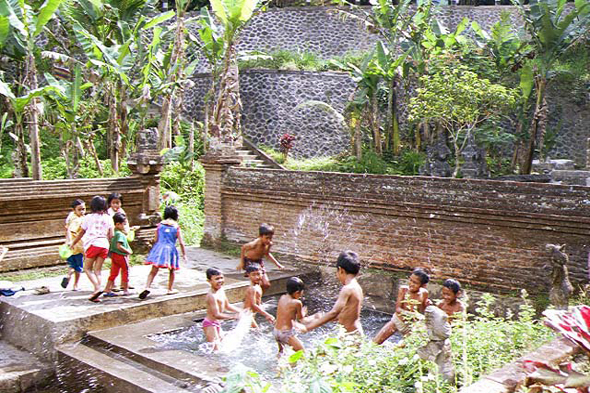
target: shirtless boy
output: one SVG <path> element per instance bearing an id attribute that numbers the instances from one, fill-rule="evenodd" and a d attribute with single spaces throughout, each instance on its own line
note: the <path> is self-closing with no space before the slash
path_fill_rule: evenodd
<path id="1" fill-rule="evenodd" d="M 206 301 L 207 313 L 202 325 L 206 338 L 207 342 L 212 342 L 214 345 L 213 349 L 217 350 L 222 339 L 222 333 L 220 319 L 238 319 L 239 309 L 231 305 L 228 300 L 222 287 L 224 283 L 224 276 L 222 272 L 214 268 L 209 268 L 206 272 L 207 279 L 210 285 L 210 289 L 206 297 Z M 233 314 L 224 313 L 226 310 L 235 313 Z"/>
<path id="2" fill-rule="evenodd" d="M 246 268 L 246 273 L 250 280 L 250 286 L 247 288 L 243 306 L 245 310 L 249 309 L 253 312 L 252 319 L 252 328 L 257 328 L 258 326 L 255 320 L 256 313 L 259 313 L 267 319 L 269 323 L 274 324 L 275 318 L 261 307 L 262 289 L 260 285 L 262 278 L 262 273 L 260 267 L 253 265 L 251 265 Z"/>
<path id="3" fill-rule="evenodd" d="M 291 346 L 295 352 L 304 349 L 303 345 L 296 335 L 294 325 L 297 321 L 301 321 L 306 315 L 306 310 L 303 306 L 300 298 L 303 294 L 304 284 L 302 280 L 296 277 L 288 278 L 286 285 L 287 294 L 282 295 L 279 300 L 277 308 L 277 313 L 275 327 L 273 331 L 273 335 L 279 346 L 279 353 L 283 352 L 285 346 Z"/>
<path id="4" fill-rule="evenodd" d="M 246 270 L 248 266 L 254 265 L 259 267 L 261 271 L 261 287 L 263 291 L 270 287 L 270 282 L 265 270 L 264 265 L 263 258 L 266 257 L 272 261 L 281 270 L 283 267 L 274 257 L 270 252 L 270 249 L 272 245 L 272 238 L 274 234 L 274 227 L 264 223 L 259 226 L 259 237 L 256 239 L 243 245 L 241 251 L 240 263 L 237 267 L 238 270 Z"/>
<path id="5" fill-rule="evenodd" d="M 336 265 L 337 269 L 336 276 L 343 286 L 340 291 L 338 298 L 332 309 L 323 315 L 313 319 L 312 321 L 305 323 L 306 329 L 309 331 L 337 318 L 339 324 L 348 332 L 356 332 L 363 333 L 360 321 L 360 313 L 363 301 L 363 291 L 356 279 L 361 267 L 357 253 L 350 251 L 344 251 L 339 255 Z"/>
<path id="6" fill-rule="evenodd" d="M 381 344 L 397 331 L 403 335 L 410 334 L 411 328 L 404 318 L 407 315 L 416 312 L 424 313 L 425 308 L 429 305 L 428 292 L 424 286 L 429 282 L 429 276 L 422 268 L 415 268 L 409 278 L 409 285 L 399 287 L 396 305 L 396 311 L 389 322 L 380 330 L 373 340 L 377 344 Z"/>
<path id="7" fill-rule="evenodd" d="M 443 310 L 449 317 L 449 321 L 452 321 L 452 318 L 455 318 L 464 311 L 464 304 L 458 300 L 458 296 L 461 291 L 461 287 L 459 282 L 453 279 L 448 279 L 443 282 L 442 295 L 442 299 L 437 305 L 437 307 Z"/>

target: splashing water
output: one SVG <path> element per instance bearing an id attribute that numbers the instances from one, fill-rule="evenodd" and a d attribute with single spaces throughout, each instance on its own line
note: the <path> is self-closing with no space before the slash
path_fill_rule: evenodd
<path id="1" fill-rule="evenodd" d="M 325 205 L 317 205 L 313 203 L 299 215 L 295 227 L 285 235 L 285 243 L 294 243 L 293 253 L 303 259 L 309 259 L 331 266 L 340 252 L 347 249 L 357 249 L 360 245 L 359 223 L 364 223 L 367 219 L 366 215 L 356 213 L 352 214 L 345 208 L 338 208 Z"/>
<path id="2" fill-rule="evenodd" d="M 219 352 L 223 354 L 228 354 L 233 351 L 240 346 L 244 338 L 248 333 L 250 329 L 252 323 L 253 313 L 249 310 L 243 310 L 240 314 L 238 321 L 236 325 L 233 329 L 226 333 L 219 347 Z"/>

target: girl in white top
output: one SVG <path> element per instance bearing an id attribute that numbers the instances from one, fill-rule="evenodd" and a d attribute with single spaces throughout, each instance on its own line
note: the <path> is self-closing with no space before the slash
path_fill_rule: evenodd
<path id="1" fill-rule="evenodd" d="M 94 291 L 89 300 L 95 302 L 100 302 L 99 298 L 102 293 L 101 289 L 101 272 L 102 266 L 108 254 L 110 244 L 110 240 L 113 236 L 114 225 L 112 217 L 107 214 L 107 203 L 104 197 L 98 196 L 94 196 L 90 204 L 91 214 L 85 216 L 79 234 L 72 242 L 70 247 L 74 246 L 81 238 L 83 242 L 85 253 L 84 270 L 94 287 Z"/>

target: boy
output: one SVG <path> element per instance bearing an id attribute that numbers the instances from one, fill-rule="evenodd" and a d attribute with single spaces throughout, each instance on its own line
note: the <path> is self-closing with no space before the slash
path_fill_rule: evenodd
<path id="1" fill-rule="evenodd" d="M 222 333 L 220 319 L 238 319 L 238 314 L 240 310 L 230 304 L 222 287 L 224 283 L 224 276 L 222 272 L 215 268 L 208 268 L 206 272 L 207 281 L 210 283 L 210 289 L 206 297 L 206 303 L 207 313 L 205 318 L 202 323 L 203 330 L 207 341 L 213 343 L 213 350 L 218 350 L 222 337 Z M 228 314 L 224 311 L 229 311 L 236 314 Z"/>
<path id="2" fill-rule="evenodd" d="M 296 277 L 288 278 L 286 285 L 287 294 L 282 295 L 278 301 L 276 321 L 275 326 L 273 331 L 273 335 L 279 346 L 279 354 L 283 354 L 284 346 L 288 345 L 292 347 L 294 351 L 304 350 L 303 345 L 296 335 L 294 328 L 294 324 L 297 320 L 301 321 L 306 315 L 306 309 L 304 308 L 300 299 L 303 294 L 304 284 L 302 280 Z"/>
<path id="3" fill-rule="evenodd" d="M 263 291 L 270 287 L 270 282 L 265 270 L 264 267 L 263 257 L 267 257 L 269 259 L 280 269 L 284 267 L 271 255 L 270 250 L 272 243 L 272 238 L 274 234 L 274 227 L 264 223 L 259 226 L 259 237 L 252 241 L 243 245 L 241 251 L 240 263 L 237 267 L 237 270 L 246 270 L 248 266 L 257 265 L 261 271 L 261 287 Z"/>
<path id="4" fill-rule="evenodd" d="M 449 319 L 455 318 L 464 311 L 464 306 L 462 302 L 457 299 L 460 291 L 461 291 L 461 287 L 459 282 L 453 279 L 448 279 L 444 281 L 442 291 L 442 299 L 437 305 L 437 307 L 444 311 L 449 317 Z"/>
<path id="5" fill-rule="evenodd" d="M 65 222 L 66 242 L 68 245 L 78 234 L 83 221 L 86 209 L 85 202 L 80 199 L 75 199 L 71 205 L 72 210 L 67 217 Z M 73 273 L 74 276 L 74 282 L 72 290 L 77 292 L 80 276 L 83 269 L 84 249 L 81 243 L 78 243 L 72 250 L 72 254 L 67 260 L 69 267 L 66 277 L 63 278 L 61 284 L 62 288 L 66 289 Z"/>
<path id="6" fill-rule="evenodd" d="M 411 328 L 404 320 L 404 316 L 416 312 L 424 313 L 425 308 L 429 305 L 428 292 L 424 286 L 429 282 L 429 276 L 422 268 L 415 268 L 409 278 L 409 284 L 400 287 L 397 298 L 396 305 L 396 311 L 389 322 L 380 330 L 373 340 L 377 344 L 381 344 L 398 330 L 404 336 L 410 333 Z"/>
<path id="7" fill-rule="evenodd" d="M 259 313 L 267 319 L 269 323 L 274 324 L 275 318 L 270 314 L 260 307 L 262 303 L 261 299 L 262 297 L 262 289 L 260 285 L 262 278 L 262 273 L 259 267 L 254 265 L 251 265 L 246 268 L 246 273 L 250 280 L 250 285 L 246 291 L 243 308 L 251 310 L 253 314 L 252 319 L 252 328 L 257 328 L 258 326 L 255 320 L 255 314 Z"/>
<path id="8" fill-rule="evenodd" d="M 343 326 L 347 332 L 356 332 L 363 333 L 360 321 L 360 313 L 363 301 L 363 291 L 356 279 L 361 267 L 358 256 L 355 252 L 349 251 L 344 251 L 339 255 L 336 265 L 337 269 L 336 276 L 343 286 L 340 291 L 338 298 L 332 309 L 325 314 L 305 324 L 307 331 L 317 328 L 328 322 L 338 318 L 338 323 Z"/>
<path id="9" fill-rule="evenodd" d="M 117 295 L 112 290 L 114 285 L 114 281 L 121 270 L 121 287 L 125 296 L 130 294 L 128 286 L 129 268 L 128 260 L 132 251 L 129 246 L 125 232 L 125 228 L 127 221 L 125 214 L 119 212 L 114 214 L 113 219 L 115 229 L 114 234 L 110 242 L 111 264 L 110 275 L 108 279 L 107 284 L 104 290 L 104 297 L 113 297 Z"/>

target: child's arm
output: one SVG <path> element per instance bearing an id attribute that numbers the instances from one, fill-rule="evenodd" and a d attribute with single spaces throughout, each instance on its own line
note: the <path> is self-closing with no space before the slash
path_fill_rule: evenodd
<path id="1" fill-rule="evenodd" d="M 133 253 L 131 249 L 130 248 L 126 248 L 124 247 L 122 242 L 117 242 L 117 244 L 116 246 L 118 250 L 125 253 L 129 255 Z"/>
<path id="2" fill-rule="evenodd" d="M 74 247 L 74 245 L 78 243 L 85 233 L 86 231 L 82 228 L 80 228 L 78 233 L 75 239 L 71 242 L 70 247 L 70 248 Z"/>
<path id="3" fill-rule="evenodd" d="M 214 296 L 213 296 L 209 294 L 207 296 L 207 310 L 212 312 L 211 313 L 212 317 L 216 319 L 236 319 L 239 317 L 236 315 L 228 314 L 224 313 L 219 310 L 217 302 Z"/>
<path id="4" fill-rule="evenodd" d="M 350 295 L 349 291 L 345 289 L 342 289 L 336 302 L 331 310 L 325 314 L 318 318 L 314 319 L 306 325 L 308 331 L 316 328 L 324 324 L 337 318 L 347 303 Z"/>
<path id="5" fill-rule="evenodd" d="M 301 301 L 297 301 L 296 306 L 296 320 L 300 321 L 304 319 L 302 318 L 305 318 L 307 314 L 307 310 L 306 308 L 304 309 Z"/>
<path id="6" fill-rule="evenodd" d="M 267 252 L 266 256 L 280 269 L 282 269 L 284 268 L 274 257 L 270 252 Z"/>
<path id="7" fill-rule="evenodd" d="M 399 316 L 405 309 L 404 304 L 406 295 L 409 287 L 403 286 L 398 290 L 398 294 L 396 302 L 396 312 Z"/>
<path id="8" fill-rule="evenodd" d="M 183 257 L 184 262 L 187 262 L 187 256 L 185 247 L 182 236 L 181 232 L 180 227 L 178 227 L 177 234 L 177 236 L 181 250 Z"/>
<path id="9" fill-rule="evenodd" d="M 230 304 L 227 298 L 226 297 L 224 304 L 224 309 L 235 313 L 240 313 L 242 310 Z"/>
<path id="10" fill-rule="evenodd" d="M 256 297 L 256 291 L 251 287 L 249 287 L 246 293 L 246 297 L 245 302 L 246 304 L 250 304 L 251 310 L 256 313 L 260 313 L 262 315 L 272 324 L 274 324 L 275 318 L 270 314 L 263 309 L 257 304 Z"/>
<path id="11" fill-rule="evenodd" d="M 245 243 L 241 248 L 240 262 L 236 268 L 238 271 L 244 270 L 245 266 L 245 260 L 244 262 L 245 254 L 246 252 L 252 248 L 251 243 Z"/>
<path id="12" fill-rule="evenodd" d="M 424 289 L 421 289 L 421 294 L 422 300 L 418 308 L 418 311 L 423 314 L 425 310 L 426 307 L 432 303 L 429 299 L 428 294 L 429 296 L 428 290 Z"/>

